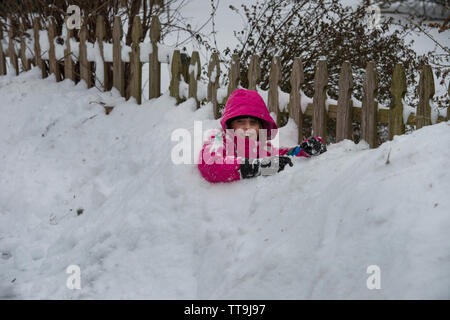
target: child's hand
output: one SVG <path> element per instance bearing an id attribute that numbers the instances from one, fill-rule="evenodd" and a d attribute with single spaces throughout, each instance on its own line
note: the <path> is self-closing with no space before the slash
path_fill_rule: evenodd
<path id="1" fill-rule="evenodd" d="M 293 164 L 291 158 L 286 156 L 272 156 L 274 157 L 269 157 L 260 159 L 261 170 L 261 174 L 264 175 L 272 175 L 281 171 L 285 169 L 284 168 L 288 163 L 292 168 Z"/>
<path id="2" fill-rule="evenodd" d="M 283 170 L 288 163 L 292 168 L 293 164 L 290 157 L 282 156 L 275 156 L 271 157 L 257 159 L 249 159 L 245 158 L 243 163 L 241 163 L 240 168 L 240 174 L 242 179 L 250 178 L 255 177 L 261 175 L 266 176 L 275 174 Z"/>
<path id="3" fill-rule="evenodd" d="M 310 138 L 300 144 L 300 148 L 306 153 L 310 156 L 315 156 L 323 153 L 327 151 L 326 146 L 322 139 L 319 137 L 310 137 Z"/>
<path id="4" fill-rule="evenodd" d="M 259 159 L 255 159 L 243 158 L 244 161 L 240 164 L 239 170 L 241 178 L 241 179 L 245 179 L 255 177 L 260 175 L 261 174 L 260 170 Z"/>

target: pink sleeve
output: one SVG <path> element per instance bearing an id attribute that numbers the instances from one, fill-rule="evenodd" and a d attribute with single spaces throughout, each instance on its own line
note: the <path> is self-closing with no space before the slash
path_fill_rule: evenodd
<path id="1" fill-rule="evenodd" d="M 215 146 L 210 142 L 204 144 L 201 152 L 199 156 L 200 157 L 199 161 L 198 168 L 202 176 L 208 181 L 213 183 L 218 182 L 229 182 L 233 181 L 240 180 L 240 175 L 239 171 L 240 165 L 240 159 L 233 157 L 229 156 L 225 158 L 224 155 L 224 151 L 223 147 L 220 147 L 216 150 L 211 150 Z"/>

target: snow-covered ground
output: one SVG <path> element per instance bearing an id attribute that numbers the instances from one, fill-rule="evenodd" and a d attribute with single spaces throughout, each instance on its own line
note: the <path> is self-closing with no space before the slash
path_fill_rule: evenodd
<path id="1" fill-rule="evenodd" d="M 203 129 L 218 127 L 220 122 L 212 119 L 212 106 L 208 104 L 196 111 L 192 99 L 178 106 L 167 94 L 139 106 L 130 101 L 126 102 L 115 92 L 100 93 L 96 88 L 86 89 L 82 83 L 75 85 L 67 80 L 57 84 L 52 77 L 42 80 L 37 69 L 17 76 L 0 76 L 0 299 L 82 298 L 195 299 L 253 299 L 354 298 L 359 299 L 450 298 L 450 171 L 450 122 L 444 122 L 398 137 L 372 150 L 363 142 L 357 145 L 348 140 L 328 146 L 328 152 L 314 159 L 295 158 L 295 165 L 272 177 L 262 177 L 226 184 L 210 184 L 202 179 L 195 165 L 174 165 L 171 160 L 172 149 L 177 143 L 170 140 L 173 130 L 184 127 L 192 133 L 195 119 L 203 121 Z M 68 290 L 66 268 L 77 264 L 81 271 L 81 290 Z M 378 265 L 381 271 L 381 289 L 369 290 L 366 285 L 369 265 Z M 279 132 L 281 145 L 291 145 L 296 139 L 296 126 L 291 122 Z M 116 108 L 106 116 L 101 102 Z"/>

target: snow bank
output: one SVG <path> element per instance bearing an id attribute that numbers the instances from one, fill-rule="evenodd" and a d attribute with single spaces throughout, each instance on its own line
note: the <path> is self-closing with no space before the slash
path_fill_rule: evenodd
<path id="1" fill-rule="evenodd" d="M 450 122 L 443 122 L 394 139 L 371 151 L 365 142 L 356 145 L 348 140 L 330 146 L 325 154 L 313 159 L 294 159 L 296 165 L 272 177 L 263 177 L 227 184 L 212 185 L 202 179 L 195 165 L 173 165 L 170 159 L 171 150 L 177 142 L 171 141 L 171 133 L 178 128 L 187 128 L 192 134 L 195 120 L 202 120 L 203 130 L 220 126 L 213 116 L 211 103 L 196 110 L 192 98 L 179 106 L 167 94 L 139 105 L 124 101 L 116 91 L 103 93 L 94 88 L 88 90 L 67 80 L 57 83 L 51 78 L 39 80 L 39 69 L 34 69 L 17 77 L 0 76 L 0 131 L 0 291 L 0 298 L 89 299 L 93 298 L 198 299 L 228 298 L 241 299 L 365 298 L 369 299 L 450 298 L 450 200 L 449 196 Z M 66 269 L 70 264 L 81 267 L 81 290 L 68 290 Z M 368 265 L 378 265 L 381 269 L 381 290 L 367 290 Z M 295 124 L 291 121 L 280 133 L 280 143 L 292 144 L 296 137 Z M 116 107 L 106 116 L 102 104 Z"/>

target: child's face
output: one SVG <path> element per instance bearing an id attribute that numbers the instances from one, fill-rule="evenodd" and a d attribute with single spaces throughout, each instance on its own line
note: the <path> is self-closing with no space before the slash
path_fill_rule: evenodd
<path id="1" fill-rule="evenodd" d="M 235 132 L 237 134 L 242 134 L 242 133 L 246 136 L 255 140 L 257 140 L 259 135 L 259 129 L 261 129 L 261 127 L 260 123 L 257 119 L 249 117 L 245 117 L 241 118 L 235 119 L 231 122 L 230 126 Z M 237 130 L 240 129 L 242 130 Z"/>

